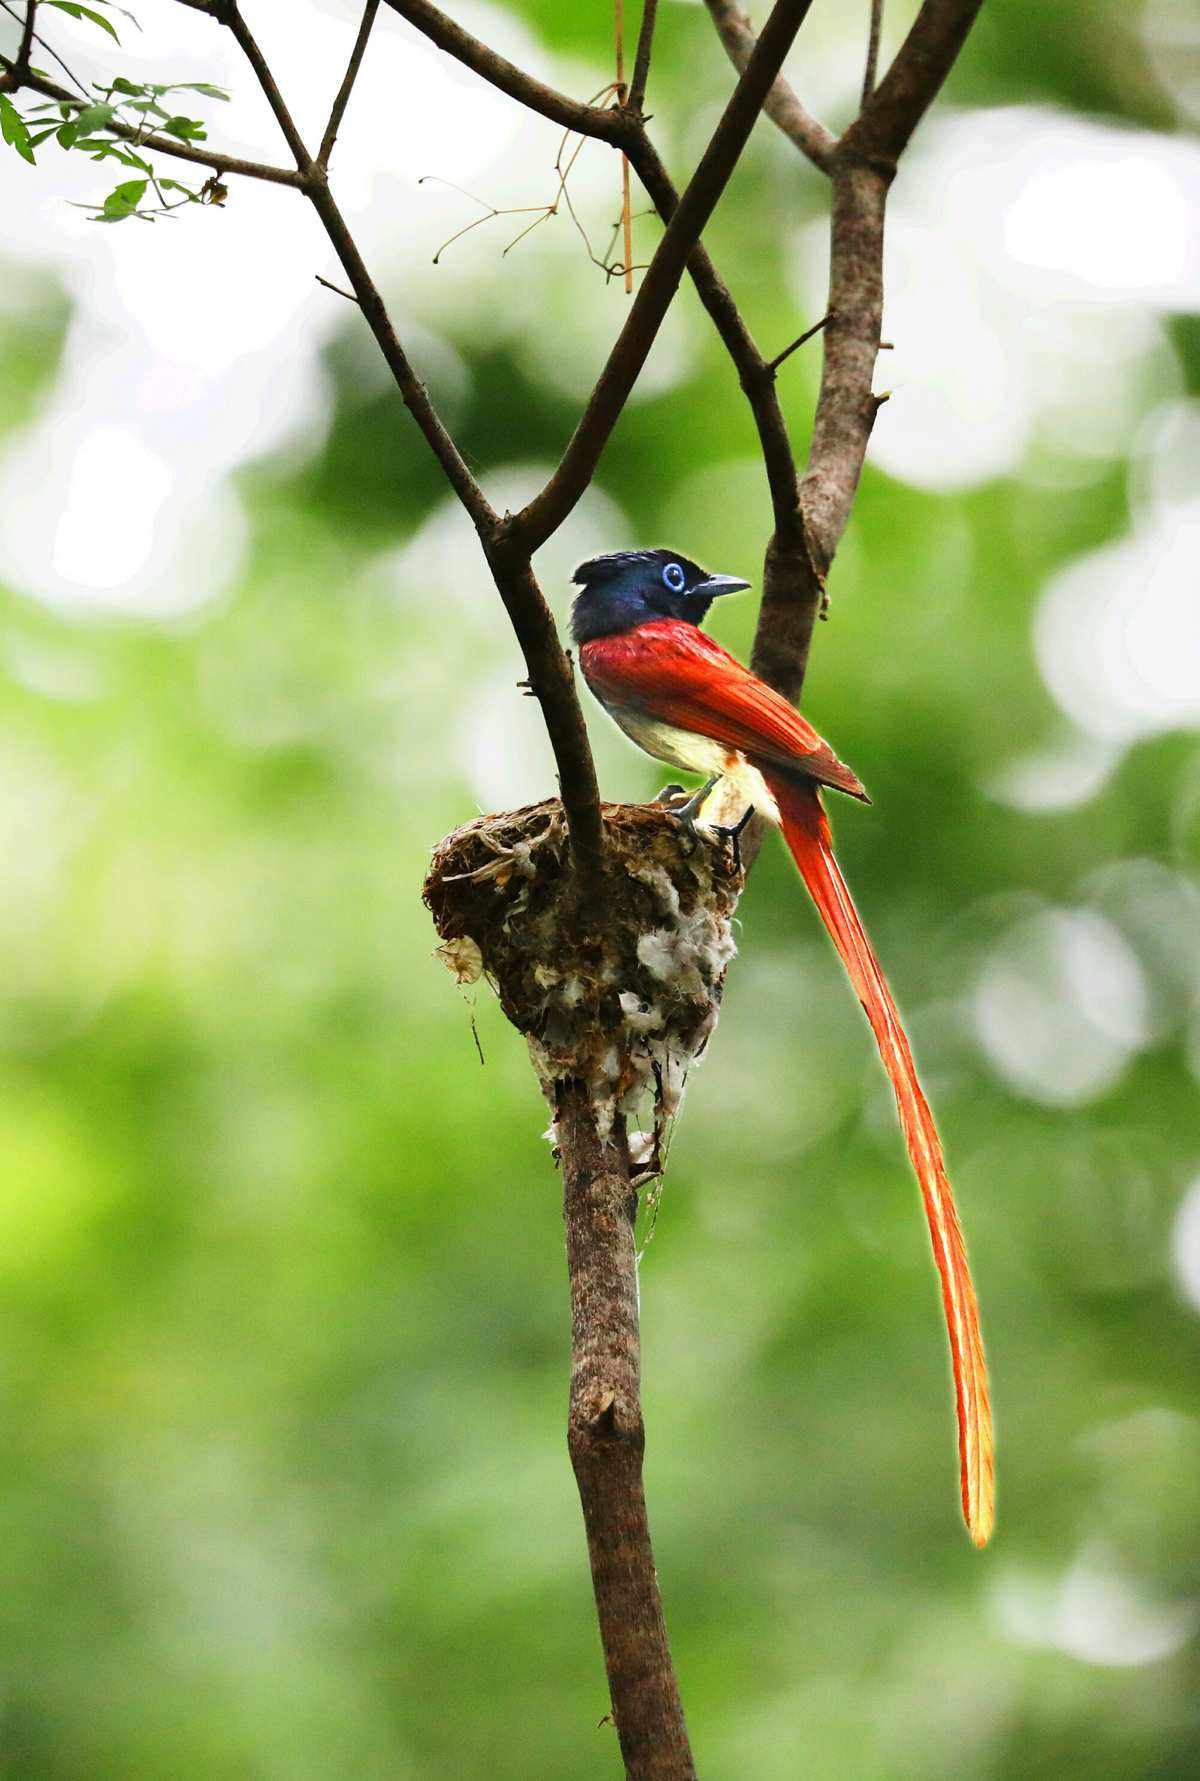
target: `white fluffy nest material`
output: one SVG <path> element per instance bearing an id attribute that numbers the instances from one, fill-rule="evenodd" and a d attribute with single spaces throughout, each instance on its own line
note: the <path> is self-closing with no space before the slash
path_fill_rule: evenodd
<path id="1" fill-rule="evenodd" d="M 570 1078 L 587 1081 L 604 1127 L 619 1113 L 632 1113 L 647 1094 L 654 1100 L 656 1125 L 676 1111 L 690 1065 L 700 1056 L 716 1024 L 726 969 L 735 952 L 731 923 L 742 881 L 726 846 L 703 838 L 691 844 L 668 813 L 649 806 L 604 806 L 609 868 L 603 887 L 580 900 L 571 872 L 561 808 L 557 801 L 478 820 L 447 838 L 436 851 L 424 892 L 442 940 L 441 956 L 460 982 L 487 975 L 511 1021 L 525 1034 L 540 1082 L 553 1108 L 557 1083 Z"/>

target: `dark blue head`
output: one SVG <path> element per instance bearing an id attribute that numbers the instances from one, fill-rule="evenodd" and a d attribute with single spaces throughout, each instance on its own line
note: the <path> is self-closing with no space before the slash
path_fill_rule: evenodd
<path id="1" fill-rule="evenodd" d="M 699 626 L 716 596 L 746 589 L 750 584 L 734 577 L 710 574 L 685 556 L 666 549 L 616 552 L 591 559 L 579 565 L 571 579 L 582 588 L 574 603 L 571 625 L 573 640 L 579 645 L 603 636 L 627 631 L 650 620 L 669 617 Z"/>

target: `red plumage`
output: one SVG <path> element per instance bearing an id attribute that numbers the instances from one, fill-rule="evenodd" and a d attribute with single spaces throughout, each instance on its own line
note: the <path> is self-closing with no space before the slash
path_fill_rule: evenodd
<path id="1" fill-rule="evenodd" d="M 660 619 L 582 645 L 579 660 L 589 685 L 605 706 L 634 707 L 681 730 L 694 732 L 744 754 L 757 766 L 772 763 L 800 770 L 813 779 L 869 802 L 858 777 L 843 764 L 798 710 L 697 627 L 679 620 Z"/>
<path id="2" fill-rule="evenodd" d="M 938 1132 L 920 1084 L 898 1010 L 834 856 L 819 787 L 828 784 L 865 800 L 862 783 L 790 704 L 690 622 L 656 619 L 582 644 L 579 654 L 586 680 L 606 708 L 649 752 L 704 770 L 712 766 L 711 743 L 728 752 L 727 772 L 743 761 L 760 774 L 776 804 L 783 835 L 865 1011 L 894 1091 L 902 1131 L 921 1190 L 940 1282 L 954 1376 L 963 1514 L 973 1541 L 982 1547 L 994 1523 L 994 1455 L 989 1393 L 977 1302 Z M 688 758 L 689 736 L 696 747 L 694 762 Z"/>

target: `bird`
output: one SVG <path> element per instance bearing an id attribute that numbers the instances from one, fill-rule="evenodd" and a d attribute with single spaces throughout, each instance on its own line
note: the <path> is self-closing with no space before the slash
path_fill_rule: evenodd
<path id="1" fill-rule="evenodd" d="M 954 1380 L 962 1511 L 970 1537 L 981 1548 L 994 1529 L 995 1469 L 990 1394 L 976 1292 L 936 1125 L 921 1085 L 901 1016 L 836 859 L 821 793 L 828 787 L 869 803 L 866 788 L 795 707 L 700 629 L 714 600 L 751 586 L 739 577 L 708 572 L 683 554 L 665 549 L 630 550 L 591 557 L 575 569 L 571 629 L 583 678 L 599 702 L 631 740 L 657 759 L 706 777 L 700 790 L 672 808 L 691 832 L 718 782 L 724 807 L 732 793 L 745 812 L 735 834 L 754 811 L 778 825 L 867 1017 L 893 1090 L 903 1136 L 921 1190 L 943 1302 Z"/>

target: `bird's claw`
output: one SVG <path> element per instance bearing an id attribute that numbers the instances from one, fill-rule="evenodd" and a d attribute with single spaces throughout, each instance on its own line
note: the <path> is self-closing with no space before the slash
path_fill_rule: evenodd
<path id="1" fill-rule="evenodd" d="M 693 851 L 698 839 L 697 824 L 698 815 L 708 797 L 717 783 L 719 776 L 715 775 L 680 805 L 668 805 L 670 813 L 680 824 L 691 841 L 687 852 Z"/>
<path id="2" fill-rule="evenodd" d="M 755 807 L 751 804 L 734 826 L 714 826 L 712 831 L 714 835 L 730 844 L 734 870 L 740 872 L 742 867 L 740 840 L 742 834 L 755 814 Z"/>

